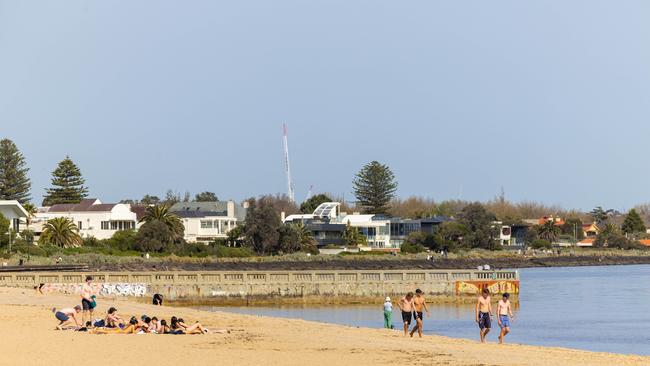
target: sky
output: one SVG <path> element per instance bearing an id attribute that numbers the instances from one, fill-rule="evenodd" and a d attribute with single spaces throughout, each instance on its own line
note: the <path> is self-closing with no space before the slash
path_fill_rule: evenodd
<path id="1" fill-rule="evenodd" d="M 282 123 L 288 124 L 290 156 L 297 201 L 303 200 L 312 184 L 314 192 L 327 192 L 353 200 L 351 179 L 363 165 L 375 159 L 390 166 L 398 179 L 400 198 L 415 195 L 443 199 L 490 200 L 503 190 L 508 200 L 541 202 L 586 210 L 598 205 L 622 210 L 650 200 L 650 171 L 647 167 L 650 123 L 650 2 L 642 0 L 489 1 L 273 0 L 212 1 L 118 0 L 19 1 L 0 0 L 0 138 L 12 138 L 28 160 L 34 199 L 39 202 L 57 163 L 68 154 L 81 168 L 92 196 L 110 202 L 173 190 L 184 192 L 214 191 L 222 199 L 242 199 L 263 194 L 287 192 L 282 153 Z"/>

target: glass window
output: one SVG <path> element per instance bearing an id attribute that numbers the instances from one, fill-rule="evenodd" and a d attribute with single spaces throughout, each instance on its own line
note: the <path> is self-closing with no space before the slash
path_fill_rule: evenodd
<path id="1" fill-rule="evenodd" d="M 213 228 L 213 222 L 211 221 L 206 220 L 202 220 L 201 223 L 201 228 L 205 229 L 208 228 Z"/>

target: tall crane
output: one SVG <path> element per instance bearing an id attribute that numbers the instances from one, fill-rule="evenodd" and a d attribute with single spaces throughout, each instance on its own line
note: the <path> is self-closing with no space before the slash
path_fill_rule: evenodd
<path id="1" fill-rule="evenodd" d="M 289 158 L 288 141 L 288 137 L 287 128 L 286 124 L 283 124 L 283 135 L 284 155 L 285 167 L 287 179 L 288 193 L 289 198 L 291 202 L 295 202 L 295 196 L 292 178 L 291 177 L 290 162 Z"/>

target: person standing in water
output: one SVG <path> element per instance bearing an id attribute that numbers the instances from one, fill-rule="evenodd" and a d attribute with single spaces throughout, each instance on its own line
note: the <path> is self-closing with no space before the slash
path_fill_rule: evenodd
<path id="1" fill-rule="evenodd" d="M 404 335 L 407 336 L 410 325 L 412 318 L 412 314 L 414 310 L 413 297 L 413 293 L 409 292 L 403 297 L 398 301 L 398 305 L 401 311 L 403 322 L 404 331 Z"/>
<path id="2" fill-rule="evenodd" d="M 415 296 L 413 300 L 414 308 L 414 315 L 416 324 L 412 330 L 411 330 L 410 334 L 411 338 L 417 330 L 420 338 L 422 337 L 423 327 L 423 309 L 428 319 L 430 315 L 428 306 L 424 297 L 424 293 L 420 289 L 416 289 Z"/>
<path id="3" fill-rule="evenodd" d="M 489 295 L 489 291 L 487 288 L 483 288 L 481 296 L 478 297 L 475 311 L 476 317 L 476 322 L 478 323 L 480 331 L 480 337 L 481 343 L 485 343 L 485 339 L 486 335 L 490 332 L 491 326 L 491 316 L 492 312 L 491 299 Z"/>
<path id="4" fill-rule="evenodd" d="M 384 313 L 384 328 L 388 329 L 392 329 L 393 328 L 392 323 L 392 308 L 393 306 L 390 297 L 386 297 L 383 305 Z"/>
<path id="5" fill-rule="evenodd" d="M 505 337 L 510 331 L 510 321 L 514 320 L 514 316 L 512 312 L 511 305 L 509 298 L 510 294 L 506 292 L 503 295 L 502 300 L 499 301 L 497 308 L 498 323 L 501 329 L 499 337 L 499 343 L 503 344 Z"/>

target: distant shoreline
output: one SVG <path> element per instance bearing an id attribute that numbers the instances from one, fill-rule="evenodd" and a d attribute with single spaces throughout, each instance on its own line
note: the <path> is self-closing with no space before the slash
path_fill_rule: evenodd
<path id="1" fill-rule="evenodd" d="M 177 270 L 192 271 L 225 270 L 250 271 L 261 270 L 269 271 L 278 270 L 376 270 L 421 269 L 475 269 L 486 264 L 492 269 L 504 269 L 560 267 L 598 266 L 621 265 L 637 265 L 650 264 L 650 256 L 639 255 L 635 256 L 597 255 L 569 255 L 530 257 L 518 256 L 474 258 L 438 259 L 433 260 L 419 259 L 391 259 L 369 258 L 320 260 L 236 261 L 216 261 L 194 262 L 173 261 L 116 263 L 94 264 L 88 264 L 90 271 L 173 271 Z"/>

